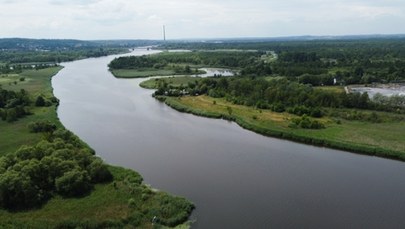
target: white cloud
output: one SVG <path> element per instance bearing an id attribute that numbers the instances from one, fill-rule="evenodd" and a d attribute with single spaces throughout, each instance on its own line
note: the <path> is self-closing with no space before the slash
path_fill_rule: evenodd
<path id="1" fill-rule="evenodd" d="M 297 35 L 312 34 L 316 35 L 327 34 L 382 33 L 405 33 L 405 27 L 401 26 L 405 19 L 405 2 L 397 0 L 357 0 L 352 1 L 346 0 L 329 1 L 325 0 L 286 0 L 282 1 L 274 0 L 224 0 L 220 1 L 208 0 L 203 1 L 191 0 L 52 0 L 45 1 L 37 0 L 0 0 L 1 11 L 0 18 L 3 25 L 0 29 L 0 37 L 13 37 L 18 36 L 27 37 L 64 38 L 95 39 L 122 38 L 138 38 L 161 39 L 161 25 L 166 24 L 168 38 L 219 37 L 241 37 Z"/>

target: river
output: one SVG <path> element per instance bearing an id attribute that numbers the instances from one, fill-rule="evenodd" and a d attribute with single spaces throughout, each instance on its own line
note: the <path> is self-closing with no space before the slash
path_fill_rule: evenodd
<path id="1" fill-rule="evenodd" d="M 60 99 L 58 114 L 62 123 L 96 150 L 97 154 L 109 163 L 133 169 L 140 172 L 148 184 L 176 195 L 184 196 L 197 205 L 191 219 L 197 219 L 192 228 L 403 228 L 405 224 L 405 164 L 401 162 L 306 145 L 262 136 L 243 129 L 231 122 L 204 118 L 178 112 L 150 97 L 153 91 L 140 88 L 139 83 L 145 79 L 115 79 L 108 70 L 107 65 L 116 55 L 64 63 L 64 68 L 52 80 L 55 95 Z M 154 52 L 138 48 L 131 54 L 136 55 L 148 54 Z"/>

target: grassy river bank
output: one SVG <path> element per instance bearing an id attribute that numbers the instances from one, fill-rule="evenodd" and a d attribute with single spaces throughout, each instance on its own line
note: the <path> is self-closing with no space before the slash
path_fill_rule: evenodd
<path id="1" fill-rule="evenodd" d="M 367 123 L 359 121 L 347 121 L 337 122 L 331 118 L 325 117 L 318 119 L 328 128 L 320 129 L 310 129 L 292 128 L 289 126 L 290 120 L 297 117 L 297 116 L 284 112 L 279 113 L 268 110 L 262 110 L 240 105 L 233 104 L 225 100 L 202 95 L 203 96 L 189 96 L 177 97 L 157 96 L 156 98 L 178 111 L 211 118 L 219 118 L 234 121 L 244 128 L 266 136 L 274 137 L 320 146 L 332 148 L 370 155 L 405 161 L 405 121 L 396 122 L 390 121 L 378 123 Z"/>

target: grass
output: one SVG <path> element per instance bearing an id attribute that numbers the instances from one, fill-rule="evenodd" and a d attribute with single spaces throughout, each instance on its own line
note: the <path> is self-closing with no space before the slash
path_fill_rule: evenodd
<path id="1" fill-rule="evenodd" d="M 176 74 L 174 70 L 162 69 L 157 69 L 152 68 L 148 69 L 121 69 L 113 70 L 111 71 L 114 76 L 118 78 L 143 78 L 155 76 L 159 76 L 176 75 Z"/>
<path id="2" fill-rule="evenodd" d="M 30 133 L 28 127 L 28 123 L 43 120 L 48 120 L 53 122 L 60 126 L 62 126 L 57 116 L 55 106 L 51 106 L 49 107 L 31 107 L 30 110 L 33 114 L 20 119 L 12 123 L 10 123 L 0 120 L 0 156 L 10 152 L 14 152 L 23 145 L 30 145 L 39 141 L 44 137 L 40 134 L 34 133 Z M 33 101 L 36 97 L 36 96 L 41 94 L 47 97 L 53 96 L 50 78 L 54 75 L 62 68 L 60 67 L 51 68 L 38 70 L 27 70 L 18 75 L 15 74 L 11 76 L 0 78 L 1 83 L 3 88 L 9 90 L 16 90 L 25 89 L 31 96 Z M 25 81 L 18 81 L 17 84 L 12 83 L 10 84 L 4 82 L 14 82 L 13 79 L 18 79 L 21 77 L 25 77 Z"/>
<path id="3" fill-rule="evenodd" d="M 165 193 L 157 191 L 153 191 L 148 187 L 139 183 L 142 179 L 138 173 L 130 170 L 118 167 L 109 167 L 114 177 L 114 181 L 108 183 L 96 185 L 90 195 L 80 198 L 67 198 L 57 197 L 52 199 L 39 209 L 30 210 L 21 212 L 9 212 L 4 210 L 0 210 L 0 227 L 9 226 L 8 224 L 17 225 L 30 225 L 22 228 L 53 228 L 70 223 L 75 223 L 81 225 L 86 223 L 95 225 L 108 222 L 117 225 L 115 228 L 152 228 L 150 221 L 153 217 L 151 214 L 160 214 L 155 211 L 160 208 L 162 202 L 170 202 L 179 197 L 172 197 Z M 133 221 L 133 215 L 141 215 L 135 224 Z M 182 224 L 177 228 L 189 228 L 190 224 Z M 178 212 L 170 214 L 175 215 L 182 214 L 183 209 L 180 208 Z M 133 201 L 129 204 L 129 199 Z M 83 228 L 79 226 L 74 228 Z M 172 227 L 163 227 L 167 229 Z M 185 202 L 186 205 L 190 203 Z"/>
<path id="4" fill-rule="evenodd" d="M 52 90 L 50 78 L 57 73 L 63 68 L 61 67 L 54 67 L 50 68 L 36 70 L 24 70 L 21 74 L 1 75 L 0 78 L 0 85 L 2 85 L 3 89 L 12 90 L 18 90 L 23 89 L 29 92 L 30 95 L 36 96 L 42 94 L 48 97 L 52 95 Z M 23 77 L 24 81 L 18 80 Z M 13 82 L 17 82 L 16 84 Z"/>
<path id="5" fill-rule="evenodd" d="M 344 87 L 342 86 L 317 86 L 319 87 L 315 87 L 315 89 L 323 90 L 337 93 L 341 93 L 345 92 Z"/>
<path id="6" fill-rule="evenodd" d="M 177 77 L 159 78 L 151 79 L 147 80 L 140 83 L 140 86 L 144 88 L 150 89 L 154 89 L 158 88 L 159 83 L 165 83 L 169 84 L 173 87 L 180 87 L 181 85 L 185 85 L 185 86 L 189 83 L 193 83 L 198 80 L 203 78 L 199 77 L 184 76 L 181 76 Z"/>
<path id="7" fill-rule="evenodd" d="M 325 124 L 327 128 L 318 130 L 314 130 L 289 127 L 290 119 L 296 116 L 286 113 L 278 113 L 267 110 L 258 110 L 251 107 L 233 104 L 222 99 L 216 99 L 206 96 L 186 96 L 181 98 L 168 97 L 164 97 L 165 103 L 174 108 L 180 111 L 208 117 L 229 119 L 235 121 L 244 128 L 251 130 L 264 135 L 288 139 L 300 142 L 323 146 L 367 154 L 402 160 L 405 160 L 405 121 L 375 123 L 355 121 L 348 121 L 344 120 L 340 125 L 330 118 L 323 118 L 318 120 Z M 231 108 L 232 113 L 230 114 L 228 106 Z"/>

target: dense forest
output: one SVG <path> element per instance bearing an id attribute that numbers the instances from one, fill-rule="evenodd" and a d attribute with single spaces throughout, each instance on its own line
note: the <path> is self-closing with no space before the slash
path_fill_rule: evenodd
<path id="1" fill-rule="evenodd" d="M 405 41 L 402 37 L 397 39 L 342 40 L 294 41 L 282 41 L 251 43 L 242 42 L 238 43 L 170 43 L 165 46 L 169 49 L 182 48 L 189 48 L 193 52 L 174 53 L 166 52 L 159 55 L 140 57 L 122 57 L 110 63 L 110 69 L 132 69 L 146 67 L 162 68 L 169 64 L 183 64 L 235 68 L 240 70 L 241 75 L 258 76 L 270 75 L 287 77 L 292 80 L 315 86 L 340 84 L 339 85 L 401 82 L 405 80 Z"/>

